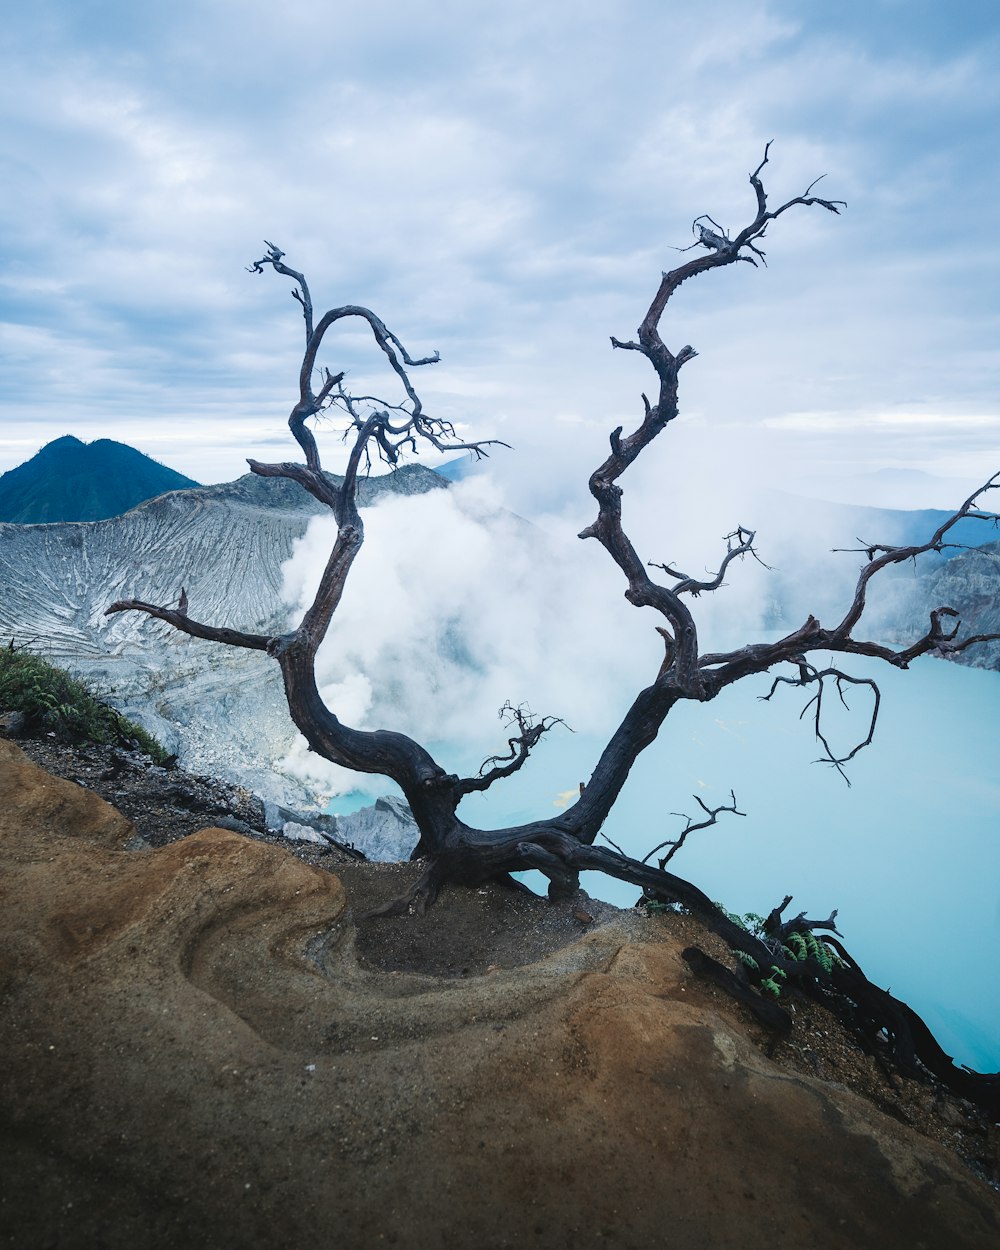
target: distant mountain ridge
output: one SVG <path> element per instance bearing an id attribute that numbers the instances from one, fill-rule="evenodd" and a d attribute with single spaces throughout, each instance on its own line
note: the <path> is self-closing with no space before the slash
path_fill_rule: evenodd
<path id="1" fill-rule="evenodd" d="M 0 476 L 0 521 L 19 524 L 96 521 L 120 515 L 141 503 L 170 491 L 188 489 L 198 486 L 197 482 L 155 461 L 131 447 L 108 439 L 100 439 L 87 444 L 67 434 L 47 444 L 31 459 Z"/>

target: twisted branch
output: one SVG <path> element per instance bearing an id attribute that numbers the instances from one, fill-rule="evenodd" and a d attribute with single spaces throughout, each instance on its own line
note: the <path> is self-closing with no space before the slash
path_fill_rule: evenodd
<path id="1" fill-rule="evenodd" d="M 649 567 L 659 568 L 678 581 L 672 590 L 675 595 L 689 593 L 696 598 L 702 593 L 716 590 L 722 586 L 726 571 L 732 562 L 750 555 L 764 568 L 771 571 L 770 567 L 760 557 L 754 545 L 755 532 L 739 525 L 735 530 L 725 536 L 727 551 L 717 573 L 708 581 L 702 581 L 682 573 L 666 564 L 649 562 Z"/>
<path id="2" fill-rule="evenodd" d="M 456 784 L 456 792 L 463 797 L 469 793 L 485 791 L 497 781 L 512 775 L 522 767 L 543 735 L 558 724 L 565 726 L 565 721 L 560 718 L 548 716 L 537 720 L 526 704 L 514 705 L 507 700 L 497 714 L 506 726 L 517 725 L 518 732 L 508 738 L 508 754 L 490 756 L 483 762 L 476 777 L 460 779 Z"/>
<path id="3" fill-rule="evenodd" d="M 251 634 L 225 627 L 217 627 L 201 623 L 190 618 L 185 609 L 161 606 L 134 599 L 115 601 L 106 609 L 104 615 L 108 616 L 125 611 L 140 611 L 151 617 L 162 620 L 179 631 L 192 636 L 231 646 L 270 652 L 279 640 L 273 636 Z"/>
<path id="4" fill-rule="evenodd" d="M 667 854 L 657 859 L 658 867 L 662 870 L 675 854 L 681 850 L 688 836 L 693 833 L 715 825 L 720 815 L 725 812 L 744 817 L 746 812 L 739 811 L 736 804 L 735 793 L 731 790 L 731 803 L 711 808 L 697 795 L 692 796 L 706 815 L 706 819 L 695 822 L 689 815 L 681 813 L 670 814 L 685 819 L 686 825 L 676 839 L 668 839 L 653 847 L 643 858 L 641 862 L 646 865 L 651 858 L 666 847 L 670 848 Z"/>
<path id="5" fill-rule="evenodd" d="M 881 696 L 877 683 L 872 679 L 852 676 L 834 667 L 818 669 L 801 656 L 798 660 L 798 675 L 794 677 L 779 675 L 774 678 L 770 691 L 761 697 L 761 701 L 770 701 L 780 684 L 801 688 L 815 684 L 816 692 L 808 701 L 800 713 L 799 719 L 803 719 L 812 707 L 814 733 L 824 750 L 822 761 L 832 765 L 848 785 L 851 784 L 844 767 L 862 750 L 872 744 L 880 708 Z M 867 687 L 872 693 L 873 703 L 867 734 L 844 755 L 837 756 L 833 751 L 823 729 L 823 700 L 828 679 L 833 681 L 841 704 L 848 710 L 844 687 L 848 685 Z"/>

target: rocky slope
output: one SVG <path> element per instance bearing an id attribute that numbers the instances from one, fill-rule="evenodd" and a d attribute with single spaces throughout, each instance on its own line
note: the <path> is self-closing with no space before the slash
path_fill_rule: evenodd
<path id="1" fill-rule="evenodd" d="M 905 639 L 912 636 L 912 621 L 927 621 L 930 609 L 946 604 L 959 612 L 962 624 L 961 635 L 1000 633 L 1000 542 L 995 541 L 955 556 L 910 584 L 907 594 L 896 607 L 893 622 L 897 636 Z M 989 642 L 954 656 L 955 661 L 979 668 L 1000 669 L 1000 642 Z"/>
<path id="2" fill-rule="evenodd" d="M 165 494 L 119 517 L 88 524 L 0 525 L 0 636 L 33 648 L 110 695 L 114 704 L 152 733 L 192 771 L 208 773 L 244 784 L 263 797 L 296 805 L 311 803 L 312 793 L 273 767 L 289 750 L 294 737 L 276 665 L 259 653 L 220 647 L 184 636 L 135 612 L 105 618 L 104 609 L 117 598 L 133 597 L 156 603 L 176 602 L 182 585 L 187 589 L 192 616 L 253 631 L 282 630 L 288 613 L 281 599 L 281 567 L 320 506 L 296 484 L 247 476 L 235 482 Z M 447 485 L 434 473 L 415 465 L 363 483 L 362 502 L 366 507 L 385 492 L 418 493 Z"/>
<path id="3" fill-rule="evenodd" d="M 401 799 L 381 798 L 374 804 L 345 815 L 300 812 L 263 799 L 243 787 L 174 767 L 159 767 L 142 754 L 91 743 L 66 744 L 48 737 L 24 738 L 7 732 L 0 715 L 0 736 L 14 737 L 28 757 L 54 773 L 88 789 L 116 807 L 132 822 L 135 832 L 128 849 L 143 850 L 162 847 L 211 823 L 291 850 L 309 863 L 324 862 L 323 856 L 332 855 L 337 863 L 346 859 L 407 860 L 419 837 L 410 809 Z"/>
<path id="4" fill-rule="evenodd" d="M 0 741 L 0 1148 L 4 1162 L 0 1228 L 3 1244 L 68 1250 L 196 1250 L 311 1245 L 469 1246 L 757 1248 L 991 1248 L 1000 1236 L 1000 1198 L 948 1150 L 902 1123 L 917 1106 L 881 1082 L 888 1117 L 848 1088 L 825 1022 L 804 1018 L 771 1060 L 735 1007 L 692 977 L 679 952 L 693 939 L 690 919 L 645 917 L 594 906 L 591 916 L 498 890 L 447 892 L 427 916 L 358 922 L 358 911 L 403 889 L 410 866 L 340 866 L 337 876 L 227 829 L 204 829 L 156 850 L 128 852 L 133 825 L 84 786 L 53 778 Z M 959 1133 L 976 1136 L 962 1104 L 944 1104 Z M 981 1129 L 981 1150 L 996 1152 L 996 1139 Z"/>

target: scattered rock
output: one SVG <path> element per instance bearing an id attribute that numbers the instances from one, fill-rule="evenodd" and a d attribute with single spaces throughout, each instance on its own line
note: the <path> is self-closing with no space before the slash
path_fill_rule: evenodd
<path id="1" fill-rule="evenodd" d="M 26 719 L 23 713 L 18 711 L 0 712 L 0 736 L 9 739 L 19 739 L 24 735 L 26 728 Z"/>
<path id="2" fill-rule="evenodd" d="M 307 818 L 304 814 L 293 809 L 277 803 L 272 800 L 264 800 L 263 807 L 263 818 L 266 828 L 273 832 L 281 832 L 287 822 L 300 823 L 306 823 L 307 819 L 312 819 L 319 828 L 318 822 L 323 821 L 332 822 L 330 829 L 331 833 L 336 827 L 336 817 L 317 815 L 311 818 Z"/>
<path id="3" fill-rule="evenodd" d="M 231 816 L 221 816 L 214 819 L 212 823 L 216 827 L 230 830 L 241 834 L 245 836 L 253 836 L 254 830 L 247 822 Z"/>
<path id="4" fill-rule="evenodd" d="M 285 838 L 294 842 L 309 842 L 325 846 L 330 844 L 328 837 L 313 827 L 292 821 L 287 821 L 281 831 Z"/>
<path id="5" fill-rule="evenodd" d="M 355 850 L 359 857 L 378 862 L 395 862 L 407 859 L 419 840 L 419 832 L 409 807 L 403 799 L 393 796 L 383 796 L 373 804 L 346 815 L 307 814 L 271 801 L 264 801 L 264 821 L 268 830 L 282 832 L 294 841 L 307 841 L 336 845 L 346 851 Z"/>
<path id="6" fill-rule="evenodd" d="M 165 846 L 210 824 L 275 844 L 287 844 L 281 831 L 289 819 L 320 830 L 321 836 L 312 848 L 299 852 L 305 857 L 316 854 L 321 846 L 323 854 L 357 860 L 364 855 L 323 833 L 325 829 L 336 830 L 336 817 L 321 815 L 306 815 L 262 801 L 245 788 L 214 779 L 154 765 L 144 754 L 94 744 L 68 745 L 47 737 L 25 740 L 20 744 L 28 756 L 57 775 L 72 777 L 78 784 L 88 787 L 126 814 L 137 828 L 136 849 Z"/>

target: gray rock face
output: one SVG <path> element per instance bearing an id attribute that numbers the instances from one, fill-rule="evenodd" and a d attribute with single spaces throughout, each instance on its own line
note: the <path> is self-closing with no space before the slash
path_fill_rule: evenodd
<path id="1" fill-rule="evenodd" d="M 953 607 L 959 612 L 963 624 L 962 635 L 1000 632 L 1000 541 L 954 557 L 925 579 L 921 586 L 924 609 L 943 604 Z M 996 670 L 1000 668 L 1000 642 L 988 642 L 955 656 L 956 660 L 971 666 Z"/>
<path id="2" fill-rule="evenodd" d="M 408 859 L 419 838 L 419 831 L 408 805 L 400 797 L 382 796 L 372 805 L 346 815 L 304 814 L 270 801 L 264 803 L 264 817 L 267 827 L 292 841 L 334 844 L 359 851 L 365 859 L 381 862 L 390 862 Z"/>
<path id="3" fill-rule="evenodd" d="M 367 859 L 384 862 L 408 859 L 419 839 L 419 831 L 409 807 L 401 798 L 385 796 L 378 799 L 375 804 L 347 815 L 336 817 L 336 835 L 339 841 L 352 845 L 363 852 Z"/>
<path id="4" fill-rule="evenodd" d="M 15 739 L 19 738 L 25 733 L 26 719 L 23 713 L 14 711 L 0 714 L 0 737 Z"/>
<path id="5" fill-rule="evenodd" d="M 296 733 L 288 715 L 277 665 L 265 655 L 193 639 L 136 612 L 104 616 L 105 608 L 115 599 L 134 598 L 165 605 L 177 601 L 182 584 L 187 589 L 190 614 L 197 619 L 253 632 L 277 632 L 287 628 L 287 609 L 281 598 L 282 567 L 312 517 L 325 509 L 294 483 L 248 475 L 234 482 L 166 494 L 106 521 L 39 525 L 0 524 L 0 637 L 25 645 L 91 682 L 103 696 L 153 734 L 192 772 L 211 774 L 242 785 L 265 798 L 308 808 L 317 798 L 304 783 L 277 770 L 276 765 L 290 750 Z M 415 494 L 448 486 L 438 475 L 416 464 L 362 483 L 361 502 L 365 507 L 387 492 Z"/>
<path id="6" fill-rule="evenodd" d="M 891 615 L 891 633 L 894 640 L 911 641 L 926 629 L 931 610 L 944 606 L 956 609 L 961 622 L 959 638 L 974 634 L 1000 633 L 1000 542 L 994 542 L 954 556 L 910 583 L 899 594 Z M 988 642 L 948 657 L 968 666 L 995 670 L 1000 669 L 1000 642 Z"/>

